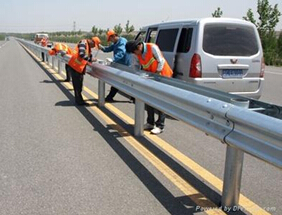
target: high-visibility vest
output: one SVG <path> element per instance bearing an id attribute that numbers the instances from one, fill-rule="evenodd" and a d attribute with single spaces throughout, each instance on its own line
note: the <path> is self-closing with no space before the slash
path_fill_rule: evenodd
<path id="1" fill-rule="evenodd" d="M 147 51 L 143 60 L 142 55 L 137 55 L 137 57 L 139 61 L 142 66 L 142 69 L 149 72 L 155 73 L 157 72 L 158 62 L 155 58 L 153 54 L 152 46 L 156 45 L 157 44 L 147 43 L 143 45 L 146 45 L 147 47 Z M 161 72 L 159 73 L 163 76 L 170 77 L 172 77 L 173 72 L 165 59 L 164 59 L 165 61 L 164 66 Z"/>
<path id="2" fill-rule="evenodd" d="M 68 64 L 70 66 L 76 71 L 80 73 L 83 73 L 86 65 L 87 65 L 88 61 L 84 59 L 79 56 L 79 52 L 78 45 L 76 45 L 75 50 L 74 48 L 73 54 Z M 87 41 L 88 40 L 85 40 L 86 48 L 86 56 L 90 57 L 91 51 L 91 49 Z"/>
<path id="3" fill-rule="evenodd" d="M 65 53 L 71 55 L 72 55 L 72 51 L 73 52 L 71 48 L 67 45 L 62 43 L 56 43 L 54 47 L 55 48 L 50 49 L 49 52 L 50 55 L 54 55 L 61 51 L 67 52 Z"/>

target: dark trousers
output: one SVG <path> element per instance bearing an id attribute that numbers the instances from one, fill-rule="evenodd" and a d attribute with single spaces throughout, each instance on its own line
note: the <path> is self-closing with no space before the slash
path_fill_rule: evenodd
<path id="1" fill-rule="evenodd" d="M 45 62 L 45 60 L 44 56 L 45 56 L 44 52 L 41 53 L 42 59 L 42 61 Z"/>
<path id="2" fill-rule="evenodd" d="M 165 117 L 166 115 L 162 112 L 148 105 L 146 106 L 147 112 L 147 123 L 148 123 L 152 125 L 154 125 L 154 124 L 158 127 L 162 129 L 164 128 Z M 155 110 L 158 115 L 158 119 L 155 123 L 154 116 Z"/>
<path id="3" fill-rule="evenodd" d="M 67 64 L 65 64 L 66 76 L 66 80 L 70 81 L 71 76 L 71 72 L 70 68 L 72 68 Z"/>
<path id="4" fill-rule="evenodd" d="M 83 82 L 84 74 L 82 73 L 80 73 L 76 71 L 71 67 L 69 67 L 69 69 L 71 73 L 73 86 L 74 90 L 75 98 L 75 102 L 78 104 L 80 104 L 84 102 L 83 98 L 81 92 L 82 94 Z"/>
<path id="5" fill-rule="evenodd" d="M 114 87 L 111 87 L 110 91 L 107 97 L 108 98 L 114 99 L 113 98 L 117 93 L 118 91 L 119 90 Z"/>

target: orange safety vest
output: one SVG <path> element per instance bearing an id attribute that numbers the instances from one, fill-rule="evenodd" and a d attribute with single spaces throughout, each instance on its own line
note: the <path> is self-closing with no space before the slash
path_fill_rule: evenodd
<path id="1" fill-rule="evenodd" d="M 83 73 L 86 65 L 87 65 L 88 61 L 83 59 L 79 55 L 78 45 L 76 45 L 75 50 L 74 48 L 73 54 L 68 64 L 70 66 L 76 71 L 80 73 Z M 86 55 L 89 56 L 90 56 L 91 52 L 91 49 L 89 45 L 87 39 L 86 41 Z"/>
<path id="2" fill-rule="evenodd" d="M 147 51 L 143 60 L 142 55 L 137 55 L 137 57 L 141 65 L 143 70 L 155 73 L 157 72 L 158 62 L 155 58 L 153 54 L 152 46 L 157 44 L 147 43 L 143 45 L 146 45 L 147 47 Z M 159 73 L 163 76 L 170 77 L 172 77 L 173 72 L 168 64 L 166 60 L 165 61 L 164 66 L 161 72 Z"/>
<path id="3" fill-rule="evenodd" d="M 72 51 L 73 52 L 71 48 L 65 44 L 61 43 L 56 43 L 54 47 L 55 48 L 50 49 L 49 52 L 50 55 L 54 55 L 56 54 L 60 51 L 65 51 L 66 53 L 67 54 L 72 55 Z"/>

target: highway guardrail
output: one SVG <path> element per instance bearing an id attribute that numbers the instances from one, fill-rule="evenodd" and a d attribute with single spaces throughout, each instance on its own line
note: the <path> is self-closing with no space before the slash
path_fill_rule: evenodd
<path id="1" fill-rule="evenodd" d="M 281 169 L 282 165 L 282 108 L 276 105 L 250 99 L 187 83 L 182 81 L 159 76 L 141 71 L 137 71 L 132 68 L 112 63 L 109 67 L 105 61 L 99 61 L 87 67 L 87 73 L 94 77 L 99 79 L 98 96 L 98 106 L 104 106 L 105 100 L 105 83 L 112 85 L 121 91 L 135 98 L 135 117 L 134 134 L 137 136 L 143 135 L 144 116 L 145 104 L 152 106 L 179 120 L 193 126 L 227 144 L 222 202 L 222 206 L 232 207 L 238 204 L 239 197 L 244 153 L 247 153 Z M 29 41 L 19 40 L 22 44 L 35 54 L 40 57 L 42 52 L 49 60 L 48 50 Z M 52 63 L 48 62 L 54 69 L 54 59 L 57 58 L 59 64 L 69 62 L 70 56 L 53 56 Z M 62 66 L 58 66 L 59 73 Z"/>

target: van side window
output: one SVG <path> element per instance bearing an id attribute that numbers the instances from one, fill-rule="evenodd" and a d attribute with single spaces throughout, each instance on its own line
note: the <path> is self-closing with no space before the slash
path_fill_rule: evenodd
<path id="1" fill-rule="evenodd" d="M 149 31 L 146 42 L 153 43 L 155 43 L 156 40 L 157 28 L 151 28 L 153 29 L 149 29 L 148 33 Z"/>
<path id="2" fill-rule="evenodd" d="M 189 52 L 191 46 L 191 42 L 192 38 L 193 28 L 183 28 L 181 32 L 181 33 L 178 45 L 177 52 L 178 53 L 185 53 Z"/>
<path id="3" fill-rule="evenodd" d="M 175 43 L 179 29 L 167 29 L 165 30 L 161 30 L 159 31 L 156 43 L 159 47 L 161 51 L 173 52 L 175 44 Z"/>
<path id="4" fill-rule="evenodd" d="M 145 41 L 146 31 L 140 31 L 135 38 L 135 40 L 139 39 L 140 37 L 141 41 L 145 42 L 143 41 Z"/>

